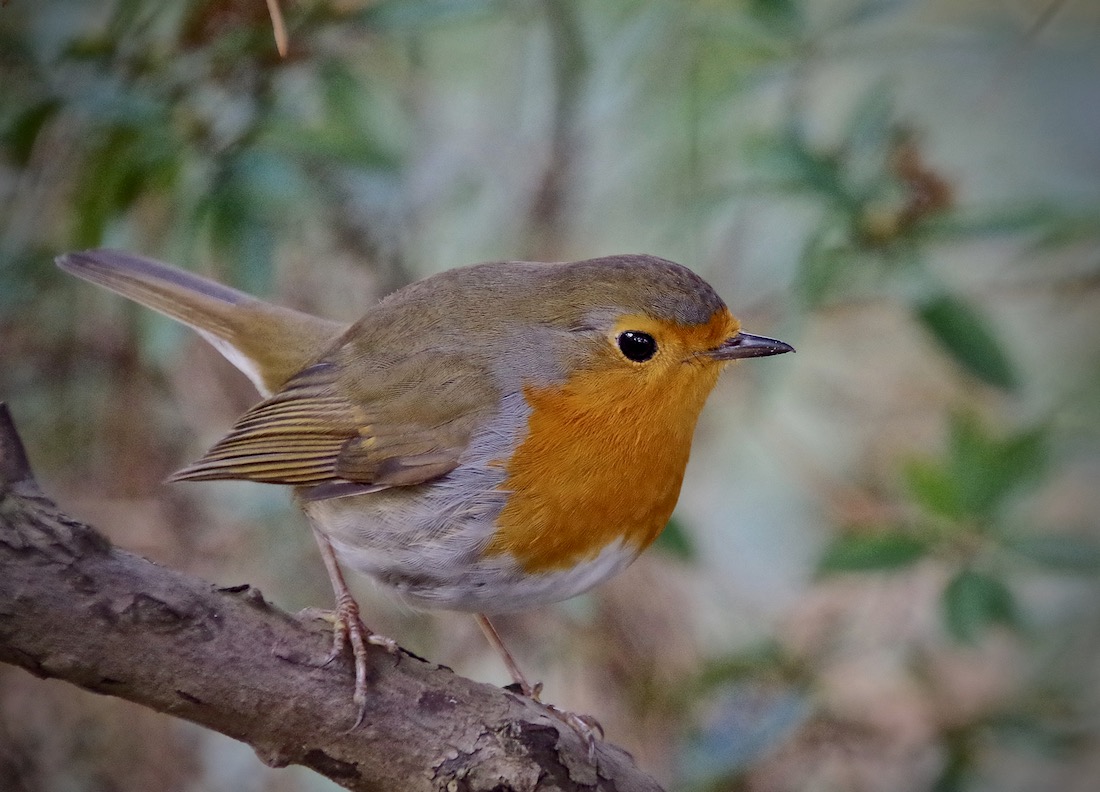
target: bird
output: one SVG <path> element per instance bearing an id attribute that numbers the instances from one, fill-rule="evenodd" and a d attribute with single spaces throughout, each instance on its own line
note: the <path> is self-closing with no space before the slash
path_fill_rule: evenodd
<path id="1" fill-rule="evenodd" d="M 736 360 L 793 352 L 786 342 L 745 332 L 714 289 L 688 267 L 648 254 L 622 254 L 571 262 L 491 262 L 448 270 L 395 290 L 350 326 L 273 304 L 178 267 L 120 250 L 96 249 L 60 255 L 60 269 L 122 295 L 193 328 L 248 377 L 263 397 L 203 457 L 172 475 L 170 481 L 242 480 L 290 486 L 311 527 L 336 596 L 331 660 L 351 646 L 359 724 L 366 714 L 368 643 L 396 651 L 396 643 L 365 628 L 341 566 L 363 573 L 414 607 L 472 612 L 521 692 L 539 701 L 541 685 L 530 685 L 489 618 L 563 600 L 591 589 L 627 568 L 664 529 L 678 499 L 698 417 L 722 370 Z M 565 719 L 593 743 L 593 720 L 566 714 Z"/>

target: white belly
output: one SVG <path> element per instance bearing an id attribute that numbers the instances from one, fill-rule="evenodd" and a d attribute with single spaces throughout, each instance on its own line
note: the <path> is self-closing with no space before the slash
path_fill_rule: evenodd
<path id="1" fill-rule="evenodd" d="M 328 537 L 343 564 L 378 581 L 413 606 L 490 613 L 517 611 L 572 597 L 619 573 L 635 559 L 639 551 L 617 541 L 603 548 L 597 555 L 569 568 L 527 574 L 509 554 L 483 555 L 508 494 L 499 488 L 507 477 L 501 466 L 491 463 L 507 456 L 505 449 L 515 447 L 517 432 L 526 425 L 528 408 L 518 394 L 505 400 L 504 420 L 494 424 L 493 431 L 474 438 L 458 469 L 428 484 L 305 503 L 306 514 Z"/>
<path id="2" fill-rule="evenodd" d="M 625 569 L 638 555 L 637 547 L 623 547 L 621 541 L 605 547 L 597 556 L 566 569 L 529 574 L 524 572 L 510 556 L 500 555 L 477 559 L 453 559 L 440 565 L 426 565 L 421 557 L 390 558 L 390 563 L 379 563 L 382 555 L 369 548 L 348 545 L 334 539 L 333 546 L 342 562 L 348 567 L 366 574 L 396 594 L 401 600 L 414 607 L 476 612 L 490 614 L 524 610 L 573 597 L 597 585 Z"/>

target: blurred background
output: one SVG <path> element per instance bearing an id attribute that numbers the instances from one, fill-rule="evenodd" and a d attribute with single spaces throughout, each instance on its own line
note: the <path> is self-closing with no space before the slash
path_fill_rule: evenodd
<path id="1" fill-rule="evenodd" d="M 308 531 L 281 488 L 241 483 L 162 485 L 163 477 L 205 451 L 257 397 L 243 376 L 191 333 L 53 268 L 55 254 L 101 244 L 153 255 L 295 307 L 350 321 L 395 287 L 446 268 L 492 259 L 570 260 L 618 252 L 649 252 L 684 262 L 711 281 L 751 331 L 789 340 L 799 353 L 738 366 L 724 377 L 703 415 L 680 506 L 658 546 L 611 584 L 566 604 L 501 620 L 498 626 L 549 701 L 593 716 L 652 773 L 675 790 L 1093 790 L 1100 771 L 1100 3 L 1084 0 L 282 0 L 290 49 L 280 58 L 264 0 L 5 0 L 0 12 L 0 399 L 9 402 L 44 486 L 69 512 L 102 528 L 117 545 L 224 585 L 253 583 L 284 609 L 331 605 L 331 592 Z M 0 790 L 308 792 L 335 788 L 309 771 L 265 769 L 246 746 L 165 716 L 0 667 Z M 413 613 L 355 580 L 368 625 L 420 654 L 479 680 L 504 684 L 508 676 L 467 615 Z"/>

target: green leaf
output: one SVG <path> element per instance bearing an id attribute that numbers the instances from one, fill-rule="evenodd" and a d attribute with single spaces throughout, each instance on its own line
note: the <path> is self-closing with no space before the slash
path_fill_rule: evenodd
<path id="1" fill-rule="evenodd" d="M 750 142 L 747 152 L 754 170 L 761 179 L 775 184 L 777 188 L 803 194 L 815 194 L 827 199 L 830 207 L 848 213 L 858 210 L 858 202 L 850 195 L 845 182 L 844 164 L 836 152 L 817 149 L 809 145 L 798 128 L 793 126 L 774 136 L 759 138 Z"/>
<path id="2" fill-rule="evenodd" d="M 965 515 L 960 502 L 960 495 L 956 480 L 939 464 L 930 461 L 914 460 L 906 466 L 904 474 L 907 487 L 917 503 L 928 512 L 955 519 Z"/>
<path id="3" fill-rule="evenodd" d="M 981 517 L 989 517 L 1004 498 L 1030 478 L 1034 478 L 1044 467 L 1047 429 L 1043 426 L 1001 439 L 994 437 L 972 413 L 956 413 L 951 420 L 951 444 L 949 472 L 959 494 L 960 508 L 964 513 Z"/>
<path id="4" fill-rule="evenodd" d="M 1001 442 L 997 459 L 999 474 L 1007 486 L 1015 486 L 1038 475 L 1045 468 L 1047 460 L 1048 430 L 1047 425 L 1041 425 L 1012 436 Z"/>
<path id="5" fill-rule="evenodd" d="M 80 168 L 76 170 L 77 177 L 73 194 L 73 246 L 92 247 L 100 244 L 108 225 L 122 215 L 143 195 L 169 188 L 174 184 L 182 166 L 183 148 L 173 135 L 164 118 L 158 124 L 144 123 L 138 125 L 120 124 L 109 125 L 88 135 L 88 152 Z"/>
<path id="6" fill-rule="evenodd" d="M 1086 574 L 1094 574 L 1100 571 L 1100 541 L 1093 537 L 1066 535 L 1031 535 L 1011 538 L 1005 542 L 1006 546 L 1038 565 L 1059 572 Z"/>
<path id="7" fill-rule="evenodd" d="M 836 290 L 837 284 L 851 267 L 855 257 L 850 249 L 838 241 L 835 227 L 827 223 L 822 225 L 809 241 L 800 261 L 795 288 L 809 310 L 816 307 Z"/>
<path id="8" fill-rule="evenodd" d="M 992 624 L 1001 624 L 1012 627 L 1017 623 L 1014 598 L 1002 581 L 989 575 L 964 568 L 948 584 L 943 593 L 942 603 L 946 627 L 953 638 L 964 643 L 976 643 Z"/>
<path id="9" fill-rule="evenodd" d="M 54 100 L 47 100 L 33 105 L 19 113 L 3 132 L 2 141 L 8 147 L 14 162 L 21 167 L 26 165 L 40 130 L 59 108 L 59 103 Z"/>
<path id="10" fill-rule="evenodd" d="M 802 140 L 789 135 L 788 143 L 792 161 L 797 168 L 800 177 L 807 187 L 830 198 L 841 207 L 850 208 L 854 203 L 846 188 L 842 164 L 838 156 L 832 153 L 809 149 Z"/>
<path id="11" fill-rule="evenodd" d="M 948 354 L 966 371 L 987 383 L 1005 390 L 1015 390 L 1018 386 L 1017 375 L 1011 363 L 983 317 L 967 303 L 948 294 L 942 293 L 915 306 L 916 315 L 918 319 Z"/>
<path id="12" fill-rule="evenodd" d="M 674 517 L 668 523 L 665 528 L 655 541 L 653 547 L 684 561 L 694 561 L 697 557 L 696 549 L 689 535 L 685 532 L 683 524 Z"/>
<path id="13" fill-rule="evenodd" d="M 802 11 L 802 4 L 791 0 L 751 0 L 748 7 L 751 14 L 775 34 L 786 36 L 795 36 L 805 26 Z"/>
<path id="14" fill-rule="evenodd" d="M 359 114 L 361 100 L 365 93 L 363 81 L 353 73 L 348 62 L 342 58 L 329 58 L 319 63 L 317 70 L 317 78 L 320 89 L 320 95 L 324 103 L 324 115 L 326 122 L 348 128 L 362 128 L 364 120 Z"/>
<path id="15" fill-rule="evenodd" d="M 869 534 L 850 534 L 837 538 L 827 549 L 819 565 L 819 571 L 825 574 L 848 572 L 896 569 L 912 564 L 927 553 L 929 546 L 926 541 L 906 534 L 892 532 Z"/>

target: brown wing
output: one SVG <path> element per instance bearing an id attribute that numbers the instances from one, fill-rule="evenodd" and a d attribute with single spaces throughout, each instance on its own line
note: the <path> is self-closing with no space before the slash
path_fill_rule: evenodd
<path id="1" fill-rule="evenodd" d="M 498 399 L 486 371 L 460 355 L 423 352 L 411 357 L 372 364 L 324 359 L 289 379 L 284 388 L 246 413 L 226 436 L 201 459 L 172 476 L 172 480 L 243 479 L 309 488 L 308 498 L 334 497 L 388 487 L 413 485 L 436 478 L 455 468 L 476 427 L 490 414 Z M 334 354 L 350 354 L 348 346 Z"/>

